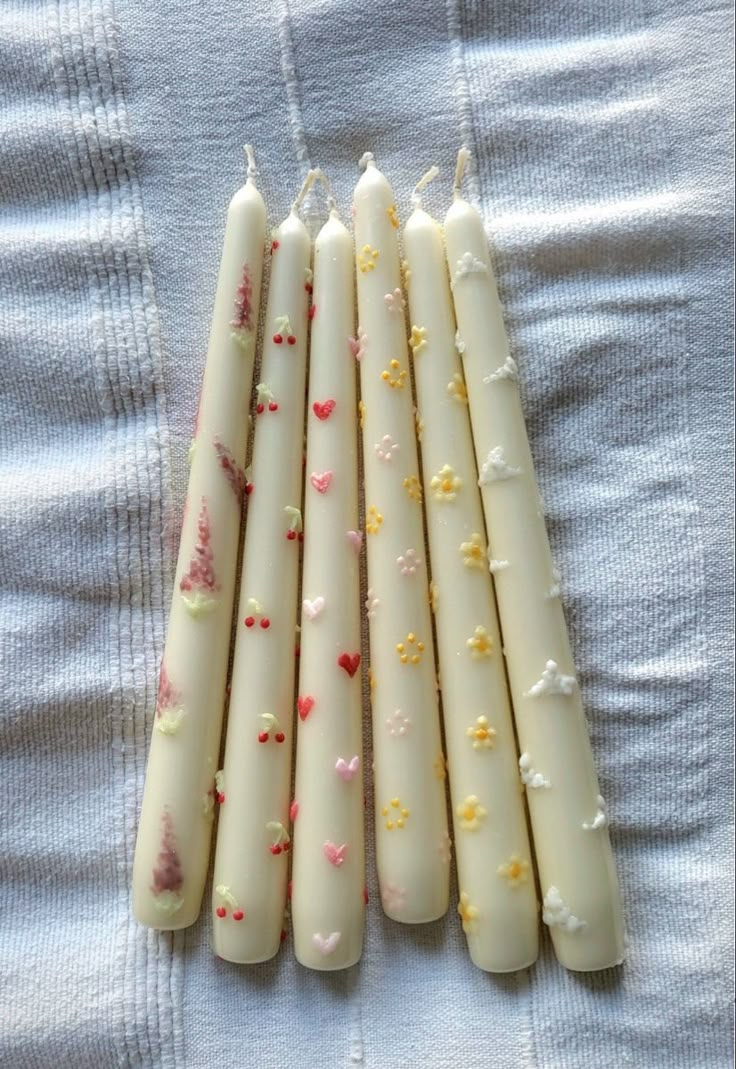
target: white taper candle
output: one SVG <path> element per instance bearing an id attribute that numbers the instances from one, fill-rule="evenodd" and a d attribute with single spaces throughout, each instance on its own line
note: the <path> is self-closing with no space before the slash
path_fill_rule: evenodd
<path id="1" fill-rule="evenodd" d="M 526 787 L 543 900 L 543 920 L 548 924 L 558 959 L 568 968 L 583 971 L 603 969 L 621 963 L 624 952 L 620 898 L 608 833 L 605 805 L 601 797 L 559 593 L 559 578 L 552 561 L 518 389 L 516 364 L 510 353 L 481 217 L 458 193 L 466 152 L 460 152 L 454 200 L 445 219 L 446 254 L 453 290 L 483 503 L 517 730 L 521 749 L 520 772 Z"/>
<path id="2" fill-rule="evenodd" d="M 316 239 L 307 421 L 307 480 L 304 511 L 306 536 L 304 546 L 295 795 L 291 810 L 294 828 L 291 914 L 296 957 L 303 965 L 320 970 L 344 969 L 358 961 L 362 950 L 365 881 L 362 740 L 362 702 L 359 670 L 360 614 L 356 376 L 350 341 L 355 332 L 353 240 L 332 206 L 329 218 Z M 315 475 L 324 480 L 323 485 L 312 481 Z"/>
<path id="3" fill-rule="evenodd" d="M 409 923 L 426 922 L 442 916 L 448 905 L 450 848 L 444 793 L 445 765 L 441 747 L 437 688 L 424 551 L 421 483 L 419 476 L 396 227 L 398 223 L 391 186 L 370 158 L 354 193 L 359 329 L 355 347 L 360 366 L 365 491 L 370 641 L 377 865 L 383 908 L 392 919 Z"/>
<path id="4" fill-rule="evenodd" d="M 179 929 L 194 923 L 199 913 L 208 864 L 215 795 L 215 771 L 220 742 L 234 592 L 248 430 L 248 409 L 252 380 L 264 250 L 266 209 L 254 182 L 255 170 L 252 152 L 248 146 L 248 180 L 230 201 L 196 429 L 174 589 L 159 685 L 133 871 L 133 909 L 140 923 L 159 929 Z"/>
<path id="5" fill-rule="evenodd" d="M 538 909 L 511 713 L 494 594 L 489 565 L 463 373 L 455 345 L 455 323 L 440 226 L 417 205 L 404 230 L 414 375 L 416 388 L 438 654 L 460 898 L 458 907 L 473 963 L 490 972 L 507 972 L 527 967 L 536 960 L 538 945 Z"/>
<path id="6" fill-rule="evenodd" d="M 252 483 L 244 551 L 223 773 L 219 784 L 221 797 L 212 904 L 215 953 L 239 964 L 269 960 L 279 949 L 285 907 L 289 846 L 289 809 L 297 607 L 303 473 L 303 442 L 311 241 L 295 207 L 275 232 L 253 450 Z M 314 177 L 311 171 L 301 197 Z"/>

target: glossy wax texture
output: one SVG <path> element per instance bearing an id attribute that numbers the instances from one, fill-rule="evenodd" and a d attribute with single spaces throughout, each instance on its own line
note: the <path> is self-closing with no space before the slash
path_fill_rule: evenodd
<path id="1" fill-rule="evenodd" d="M 274 956 L 279 948 L 284 917 L 289 853 L 289 810 L 297 608 L 303 472 L 303 440 L 311 243 L 305 227 L 294 210 L 275 233 L 256 417 L 248 527 L 245 538 L 223 774 L 212 901 L 214 951 L 222 958 L 241 963 L 264 961 Z"/>
<path id="2" fill-rule="evenodd" d="M 133 871 L 133 909 L 139 923 L 168 931 L 192 925 L 199 913 L 207 869 L 215 800 L 215 771 L 220 742 L 236 571 L 248 427 L 248 412 L 262 276 L 266 218 L 264 202 L 251 180 L 234 195 L 229 207 L 196 430 L 174 588 L 158 692 Z"/>
<path id="3" fill-rule="evenodd" d="M 445 219 L 446 252 L 456 310 L 490 552 L 497 565 L 495 583 L 516 724 L 543 900 L 543 920 L 548 924 L 557 956 L 567 968 L 583 971 L 603 969 L 620 963 L 624 957 L 623 930 L 619 891 L 607 827 L 605 804 L 600 793 L 559 593 L 559 577 L 552 562 L 519 395 L 516 366 L 510 354 L 483 227 L 477 211 L 457 197 Z"/>
<path id="4" fill-rule="evenodd" d="M 369 619 L 377 864 L 383 909 L 390 918 L 409 923 L 428 922 L 443 915 L 448 906 L 450 849 L 445 806 L 445 766 L 441 746 L 437 688 L 424 549 L 422 505 L 396 229 L 398 225 L 391 186 L 374 165 L 370 163 L 357 185 L 354 196 L 364 470 L 368 590 L 366 609 Z"/>
<path id="5" fill-rule="evenodd" d="M 360 654 L 360 617 L 356 370 L 349 342 L 355 331 L 353 242 L 349 233 L 334 211 L 316 238 L 307 420 L 307 455 L 304 515 L 306 536 L 304 544 L 295 795 L 292 810 L 294 837 L 291 908 L 295 952 L 299 963 L 322 971 L 346 968 L 360 959 L 363 937 L 365 880 L 361 670 L 342 667 L 340 659 Z"/>
<path id="6" fill-rule="evenodd" d="M 464 380 L 455 342 L 456 328 L 440 226 L 419 208 L 410 216 L 404 231 L 414 375 L 421 432 L 421 449 L 437 642 L 460 899 L 458 909 L 473 963 L 489 972 L 509 972 L 534 963 L 538 948 L 538 909 L 510 705 L 484 527 Z"/>

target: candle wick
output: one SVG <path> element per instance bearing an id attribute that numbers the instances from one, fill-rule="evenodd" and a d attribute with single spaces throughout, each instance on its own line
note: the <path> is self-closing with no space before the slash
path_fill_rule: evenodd
<path id="1" fill-rule="evenodd" d="M 439 173 L 439 168 L 433 165 L 420 179 L 416 185 L 411 198 L 411 203 L 413 208 L 417 208 L 421 207 L 421 193 L 426 187 Z"/>
<path id="2" fill-rule="evenodd" d="M 314 169 L 310 169 L 297 196 L 292 205 L 292 211 L 297 213 L 303 204 L 306 197 L 313 185 L 318 172 Z"/>
<path id="3" fill-rule="evenodd" d="M 359 169 L 363 170 L 370 166 L 375 166 L 375 161 L 373 153 L 368 151 L 363 154 L 359 161 Z"/>
<path id="4" fill-rule="evenodd" d="M 460 196 L 461 186 L 466 170 L 467 164 L 472 155 L 466 147 L 461 147 L 458 152 L 457 162 L 453 188 L 453 195 L 456 199 Z"/>
<path id="5" fill-rule="evenodd" d="M 325 191 L 327 209 L 329 214 L 339 216 L 336 203 L 329 180 L 321 168 L 317 167 L 315 177 L 322 185 Z"/>
<path id="6" fill-rule="evenodd" d="M 257 175 L 254 149 L 251 144 L 246 144 L 244 147 L 247 165 L 246 171 L 247 179 L 254 181 Z"/>

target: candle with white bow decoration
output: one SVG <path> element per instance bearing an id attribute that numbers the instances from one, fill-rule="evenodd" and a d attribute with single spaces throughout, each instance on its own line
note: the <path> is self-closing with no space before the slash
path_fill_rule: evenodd
<path id="1" fill-rule="evenodd" d="M 310 361 L 307 418 L 307 474 L 304 510 L 306 536 L 304 546 L 295 795 L 291 808 L 294 832 L 291 910 L 296 958 L 305 966 L 321 970 L 343 969 L 358 961 L 362 948 L 365 880 L 360 649 L 360 617 L 357 426 L 356 415 L 356 371 L 349 340 L 355 335 L 353 242 L 329 196 L 330 217 L 315 240 L 313 315 L 310 336 Z"/>
<path id="2" fill-rule="evenodd" d="M 383 907 L 389 918 L 409 923 L 426 922 L 443 915 L 448 906 L 450 845 L 447 829 L 444 786 L 445 764 L 441 748 L 437 686 L 424 550 L 421 482 L 419 476 L 397 237 L 398 222 L 392 189 L 367 153 L 366 168 L 354 191 L 358 307 L 360 327 L 353 346 L 360 365 L 368 584 L 366 609 L 370 625 L 370 674 L 373 732 L 377 867 Z"/>
<path id="3" fill-rule="evenodd" d="M 220 810 L 213 887 L 214 950 L 224 959 L 244 963 L 265 961 L 275 955 L 280 945 L 285 906 L 290 842 L 289 805 L 299 557 L 302 534 L 303 439 L 309 298 L 311 290 L 311 241 L 297 211 L 315 176 L 311 171 L 293 209 L 273 235 L 271 272 L 256 415 L 248 525 L 245 539 L 224 764 L 219 783 Z"/>
<path id="4" fill-rule="evenodd" d="M 523 801 L 519 788 L 517 754 L 488 555 L 462 366 L 455 346 L 456 330 L 440 226 L 420 207 L 419 190 L 437 173 L 434 168 L 421 180 L 414 197 L 415 209 L 404 230 L 414 376 L 417 399 L 437 641 L 459 887 L 458 909 L 474 963 L 489 972 L 507 972 L 527 967 L 536 960 L 538 945 L 538 910 Z"/>
<path id="5" fill-rule="evenodd" d="M 216 792 L 215 777 L 222 722 L 242 504 L 246 486 L 244 471 L 265 238 L 266 209 L 255 184 L 255 166 L 252 149 L 247 145 L 248 180 L 230 201 L 194 442 L 190 454 L 191 466 L 170 615 L 153 722 L 153 730 L 133 868 L 133 906 L 136 919 L 150 927 L 172 930 L 192 925 L 199 913 L 208 864 Z"/>
<path id="6" fill-rule="evenodd" d="M 556 954 L 564 966 L 577 971 L 598 970 L 619 964 L 624 957 L 623 927 L 619 892 L 608 832 L 605 805 L 601 797 L 560 598 L 559 577 L 552 562 L 518 390 L 518 371 L 508 345 L 481 217 L 459 194 L 468 152 L 460 150 L 454 200 L 445 219 L 446 253 L 458 325 L 458 345 L 462 354 L 485 519 L 521 755 L 520 771 L 527 795 L 543 900 L 543 920 L 549 927 Z"/>

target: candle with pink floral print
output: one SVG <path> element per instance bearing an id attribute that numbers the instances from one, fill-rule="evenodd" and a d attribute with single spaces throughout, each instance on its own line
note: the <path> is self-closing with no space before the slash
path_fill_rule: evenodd
<path id="1" fill-rule="evenodd" d="M 370 676 L 373 732 L 376 853 L 382 905 L 389 918 L 406 923 L 428 922 L 442 916 L 448 907 L 450 842 L 447 830 L 445 791 L 445 763 L 441 744 L 437 684 L 424 547 L 422 497 L 408 359 L 407 330 L 401 281 L 394 196 L 388 181 L 367 154 L 367 166 L 354 191 L 358 307 L 360 323 L 354 351 L 360 365 L 368 586 L 365 608 L 370 630 Z"/>
<path id="2" fill-rule="evenodd" d="M 242 505 L 246 486 L 244 470 L 264 248 L 267 210 L 256 187 L 253 154 L 248 147 L 248 179 L 230 202 L 195 435 L 190 454 L 191 466 L 175 581 L 159 684 L 133 870 L 133 907 L 136 918 L 149 927 L 172 930 L 192 925 L 199 913 L 207 868 L 216 794 L 216 763 L 220 742 Z"/>
<path id="3" fill-rule="evenodd" d="M 224 762 L 218 788 L 221 800 L 214 870 L 212 908 L 214 949 L 220 957 L 240 964 L 267 960 L 278 952 L 283 927 L 290 851 L 290 788 L 299 562 L 303 533 L 302 515 L 303 451 L 308 319 L 312 286 L 310 238 L 297 209 L 315 174 L 311 171 L 299 198 L 274 235 L 263 354 L 257 400 L 248 524 L 245 537 Z M 314 473 L 309 490 L 329 485 L 329 472 Z"/>
<path id="4" fill-rule="evenodd" d="M 301 964 L 317 970 L 335 970 L 353 965 L 361 956 L 364 918 L 364 829 L 360 647 L 360 616 L 357 431 L 356 408 L 356 370 L 349 339 L 355 334 L 353 242 L 334 208 L 315 242 L 313 316 L 311 328 L 306 470 L 304 563 L 303 567 L 298 732 L 295 791 L 291 812 L 294 838 L 291 907 L 295 952 Z M 323 486 L 312 482 L 314 472 L 330 476 Z"/>

